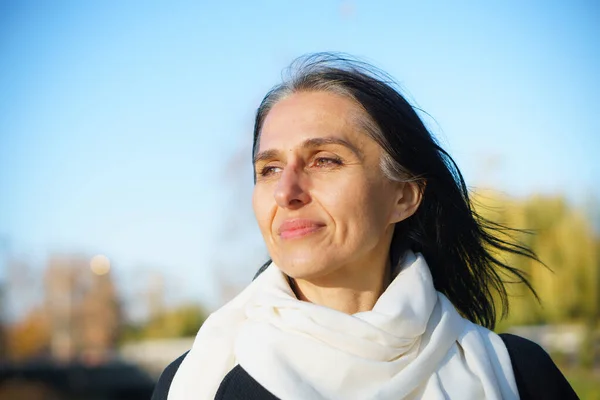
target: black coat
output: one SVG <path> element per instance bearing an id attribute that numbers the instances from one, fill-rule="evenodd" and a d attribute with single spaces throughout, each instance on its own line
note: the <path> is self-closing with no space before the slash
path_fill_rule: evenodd
<path id="1" fill-rule="evenodd" d="M 500 334 L 509 353 L 519 393 L 521 400 L 532 400 L 536 399 L 553 400 L 562 400 L 579 399 L 572 388 L 546 352 L 537 344 L 521 337 L 509 334 Z M 250 376 L 241 366 L 237 364 L 225 377 L 222 381 L 215 397 L 216 400 L 277 400 L 277 398 L 269 392 L 259 383 Z M 166 400 L 171 383 L 176 372 L 187 353 L 186 353 L 169 365 L 161 375 L 156 386 L 151 400 Z"/>

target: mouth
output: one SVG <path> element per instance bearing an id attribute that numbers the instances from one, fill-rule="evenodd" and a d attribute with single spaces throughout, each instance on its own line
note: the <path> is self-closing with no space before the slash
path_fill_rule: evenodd
<path id="1" fill-rule="evenodd" d="M 324 228 L 325 224 L 316 221 L 305 219 L 290 219 L 292 220 L 287 220 L 282 223 L 279 228 L 278 231 L 279 236 L 283 239 L 292 239 L 304 237 L 317 232 Z"/>

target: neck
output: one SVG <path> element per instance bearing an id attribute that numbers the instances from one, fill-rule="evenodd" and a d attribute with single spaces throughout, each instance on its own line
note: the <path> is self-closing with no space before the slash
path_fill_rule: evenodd
<path id="1" fill-rule="evenodd" d="M 348 314 L 353 314 L 365 311 L 370 311 L 391 281 L 391 270 L 389 260 L 384 260 L 379 267 L 371 265 L 367 268 L 363 266 L 356 268 L 341 268 L 337 271 L 327 276 L 309 280 L 290 278 L 290 284 L 298 299 L 321 305 Z"/>

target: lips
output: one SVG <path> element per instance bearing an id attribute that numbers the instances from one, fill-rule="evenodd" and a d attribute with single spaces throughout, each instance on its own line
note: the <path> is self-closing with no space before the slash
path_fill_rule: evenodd
<path id="1" fill-rule="evenodd" d="M 318 231 L 326 225 L 317 221 L 306 219 L 291 219 L 283 222 L 279 227 L 278 232 L 279 236 L 283 239 L 290 239 L 303 237 L 309 235 Z"/>

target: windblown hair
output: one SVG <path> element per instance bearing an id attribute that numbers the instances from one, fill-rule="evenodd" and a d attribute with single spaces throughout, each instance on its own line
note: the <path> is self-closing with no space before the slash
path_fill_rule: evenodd
<path id="1" fill-rule="evenodd" d="M 475 211 L 462 175 L 452 157 L 441 147 L 422 121 L 415 109 L 402 95 L 391 77 L 370 65 L 343 55 L 327 53 L 319 53 L 299 58 L 288 69 L 289 76 L 267 93 L 257 111 L 254 128 L 253 155 L 258 151 L 261 130 L 267 114 L 278 101 L 296 92 L 326 91 L 350 98 L 363 108 L 369 119 L 363 122 L 366 133 L 382 147 L 384 155 L 381 161 L 382 172 L 393 181 L 415 181 L 423 192 L 422 201 L 414 215 L 396 224 L 391 253 L 399 254 L 408 248 L 423 254 L 430 268 L 436 290 L 445 294 L 463 316 L 480 325 L 493 329 L 498 313 L 494 300 L 494 292 L 498 293 L 504 317 L 509 309 L 505 282 L 520 282 L 535 292 L 522 272 L 506 264 L 497 254 L 505 251 L 539 261 L 533 251 L 514 240 L 512 234 L 518 231 L 485 219 Z M 257 276 L 270 264 L 270 259 L 258 271 Z"/>

